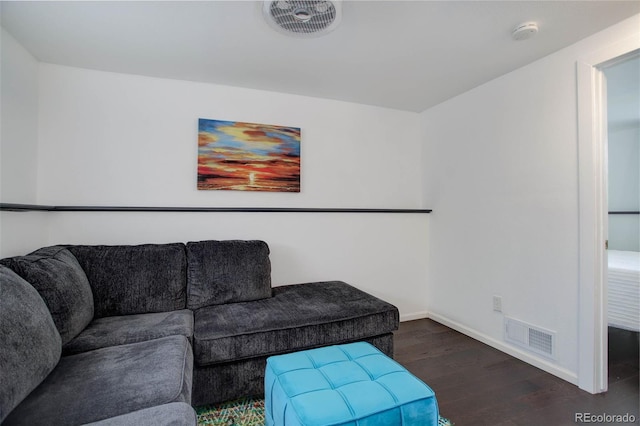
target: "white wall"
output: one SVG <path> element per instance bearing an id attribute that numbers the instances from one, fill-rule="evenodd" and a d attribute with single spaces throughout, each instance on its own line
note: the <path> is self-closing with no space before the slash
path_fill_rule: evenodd
<path id="1" fill-rule="evenodd" d="M 608 203 L 609 211 L 640 211 L 640 56 L 636 55 L 621 62 L 617 62 L 602 69 L 606 78 L 607 98 L 608 142 Z M 608 224 L 609 249 L 616 250 L 640 251 L 640 216 L 627 214 L 610 214 Z"/>
<path id="2" fill-rule="evenodd" d="M 372 208 L 420 208 L 420 151 L 418 114 L 312 98 L 206 84 L 152 78 L 41 64 L 39 86 L 38 201 L 43 204 L 68 205 L 341 207 Z M 342 279 L 398 305 L 403 319 L 425 316 L 425 298 L 428 215 L 277 213 L 52 213 L 48 243 L 118 244 L 216 239 L 265 239 L 272 249 L 273 281 L 275 285 L 321 280 Z M 235 120 L 301 127 L 301 192 L 296 194 L 196 190 L 197 118 Z"/>
<path id="3" fill-rule="evenodd" d="M 1 125 L 0 134 L 2 142 L 0 153 L 1 157 L 0 168 L 0 195 L 4 202 L 25 203 L 34 203 L 36 198 L 37 172 L 36 168 L 37 148 L 38 81 L 38 61 L 2 28 L 0 37 L 1 57 L 1 67 L 0 71 L 1 83 Z"/>
<path id="4" fill-rule="evenodd" d="M 628 125 L 610 127 L 608 134 L 608 185 L 609 183 L 608 202 L 610 211 L 640 211 L 640 124 L 636 122 Z M 640 217 L 636 215 L 621 215 L 609 215 L 609 249 L 616 250 L 640 251 Z"/>
<path id="5" fill-rule="evenodd" d="M 430 219 L 428 293 L 428 309 L 432 317 L 573 382 L 577 382 L 579 344 L 578 339 L 578 183 L 576 62 L 579 58 L 637 33 L 639 17 L 637 16 L 593 36 L 428 110 L 422 114 L 424 204 L 434 209 Z M 503 314 L 549 330 L 556 332 L 556 360 L 548 360 L 506 345 L 503 340 Z M 504 314 L 492 311 L 493 295 L 502 296 Z"/>
<path id="6" fill-rule="evenodd" d="M 417 114 L 348 103 L 224 86 L 93 71 L 42 64 L 40 83 L 40 161 L 39 198 L 42 203 L 77 204 L 177 205 L 313 207 L 418 207 L 420 200 L 420 174 Z M 301 193 L 268 193 L 233 191 L 197 191 L 196 186 L 197 144 L 197 118 L 225 119 L 301 127 Z"/>
<path id="7" fill-rule="evenodd" d="M 0 126 L 0 201 L 6 203 L 21 203 L 26 204 L 35 203 L 37 198 L 37 146 L 38 92 L 38 61 L 20 45 L 4 29 L 0 29 L 0 53 L 1 57 L 0 74 L 1 107 Z M 28 214 L 9 212 L 0 212 L 0 257 L 12 255 L 34 246 L 41 245 L 46 239 L 46 219 L 42 214 L 32 213 Z"/>

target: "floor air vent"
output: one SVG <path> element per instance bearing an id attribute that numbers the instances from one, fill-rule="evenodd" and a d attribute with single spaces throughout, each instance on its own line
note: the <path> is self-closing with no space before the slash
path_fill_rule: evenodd
<path id="1" fill-rule="evenodd" d="M 511 318 L 505 317 L 505 327 L 504 331 L 505 341 L 515 344 L 532 352 L 551 358 L 555 358 L 555 333 Z"/>

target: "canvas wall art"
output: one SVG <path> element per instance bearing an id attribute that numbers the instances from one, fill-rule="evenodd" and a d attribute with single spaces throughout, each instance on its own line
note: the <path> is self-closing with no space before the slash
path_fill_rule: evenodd
<path id="1" fill-rule="evenodd" d="M 284 192 L 300 192 L 300 128 L 262 124 L 206 119 L 199 119 L 198 148 L 198 169 L 197 184 L 199 190 L 230 190 Z"/>

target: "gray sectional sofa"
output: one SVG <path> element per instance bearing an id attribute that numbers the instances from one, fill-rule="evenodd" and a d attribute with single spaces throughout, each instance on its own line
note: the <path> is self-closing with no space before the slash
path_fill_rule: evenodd
<path id="1" fill-rule="evenodd" d="M 367 340 L 388 355 L 393 356 L 393 332 L 398 326 L 398 310 L 392 305 L 340 281 L 320 282 L 272 287 L 269 248 L 263 241 L 231 241 L 109 246 L 65 245 L 46 247 L 27 255 L 0 260 L 0 423 L 4 425 L 196 425 L 194 406 L 218 403 L 244 396 L 263 395 L 265 359 L 272 355 L 340 343 Z"/>

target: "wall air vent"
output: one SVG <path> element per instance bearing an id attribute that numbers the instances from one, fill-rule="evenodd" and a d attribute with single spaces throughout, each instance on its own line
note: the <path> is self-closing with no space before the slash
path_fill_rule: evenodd
<path id="1" fill-rule="evenodd" d="M 268 0 L 263 2 L 263 13 L 267 22 L 275 29 L 283 33 L 296 37 L 317 37 L 328 33 L 334 29 L 339 23 L 341 19 L 341 2 L 337 0 L 278 0 L 270 1 Z"/>
<path id="2" fill-rule="evenodd" d="M 555 359 L 555 332 L 549 331 L 511 318 L 505 317 L 504 322 L 504 337 L 506 342 L 512 343 L 537 354 L 550 358 Z"/>

